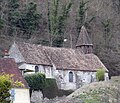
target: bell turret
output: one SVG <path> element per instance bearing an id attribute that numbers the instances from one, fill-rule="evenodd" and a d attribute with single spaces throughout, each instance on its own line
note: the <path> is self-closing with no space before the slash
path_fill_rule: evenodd
<path id="1" fill-rule="evenodd" d="M 88 54 L 93 53 L 93 45 L 91 40 L 85 27 L 83 26 L 82 26 L 78 40 L 76 46 L 76 50 L 77 48 L 80 52 L 81 50 L 81 53 Z"/>

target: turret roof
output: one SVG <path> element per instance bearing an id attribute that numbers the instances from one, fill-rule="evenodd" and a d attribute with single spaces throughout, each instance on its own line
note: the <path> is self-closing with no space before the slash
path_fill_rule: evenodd
<path id="1" fill-rule="evenodd" d="M 76 47 L 84 45 L 93 45 L 91 40 L 85 27 L 83 26 L 82 25 L 79 37 L 77 42 Z"/>

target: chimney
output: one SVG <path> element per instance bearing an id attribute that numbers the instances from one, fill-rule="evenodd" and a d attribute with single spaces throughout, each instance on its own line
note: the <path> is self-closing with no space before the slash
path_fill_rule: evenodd
<path id="1" fill-rule="evenodd" d="M 5 49 L 4 52 L 4 58 L 9 58 L 9 53 L 7 49 Z"/>

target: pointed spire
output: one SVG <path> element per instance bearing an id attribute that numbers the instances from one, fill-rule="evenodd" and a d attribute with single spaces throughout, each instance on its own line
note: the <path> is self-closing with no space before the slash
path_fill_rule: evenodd
<path id="1" fill-rule="evenodd" d="M 83 26 L 82 26 L 79 37 L 77 42 L 76 47 L 88 45 L 92 45 L 91 46 L 93 45 L 91 40 L 85 27 Z"/>

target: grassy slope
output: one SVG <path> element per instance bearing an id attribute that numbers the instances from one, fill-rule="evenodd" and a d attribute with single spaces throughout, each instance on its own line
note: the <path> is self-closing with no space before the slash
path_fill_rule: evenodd
<path id="1" fill-rule="evenodd" d="M 58 102 L 56 103 L 83 103 L 82 101 L 84 101 L 84 103 L 116 103 L 120 103 L 120 77 L 115 77 L 117 78 L 113 78 L 112 80 L 105 82 L 97 82 L 86 85 L 77 90 L 66 98 L 66 100 Z"/>

